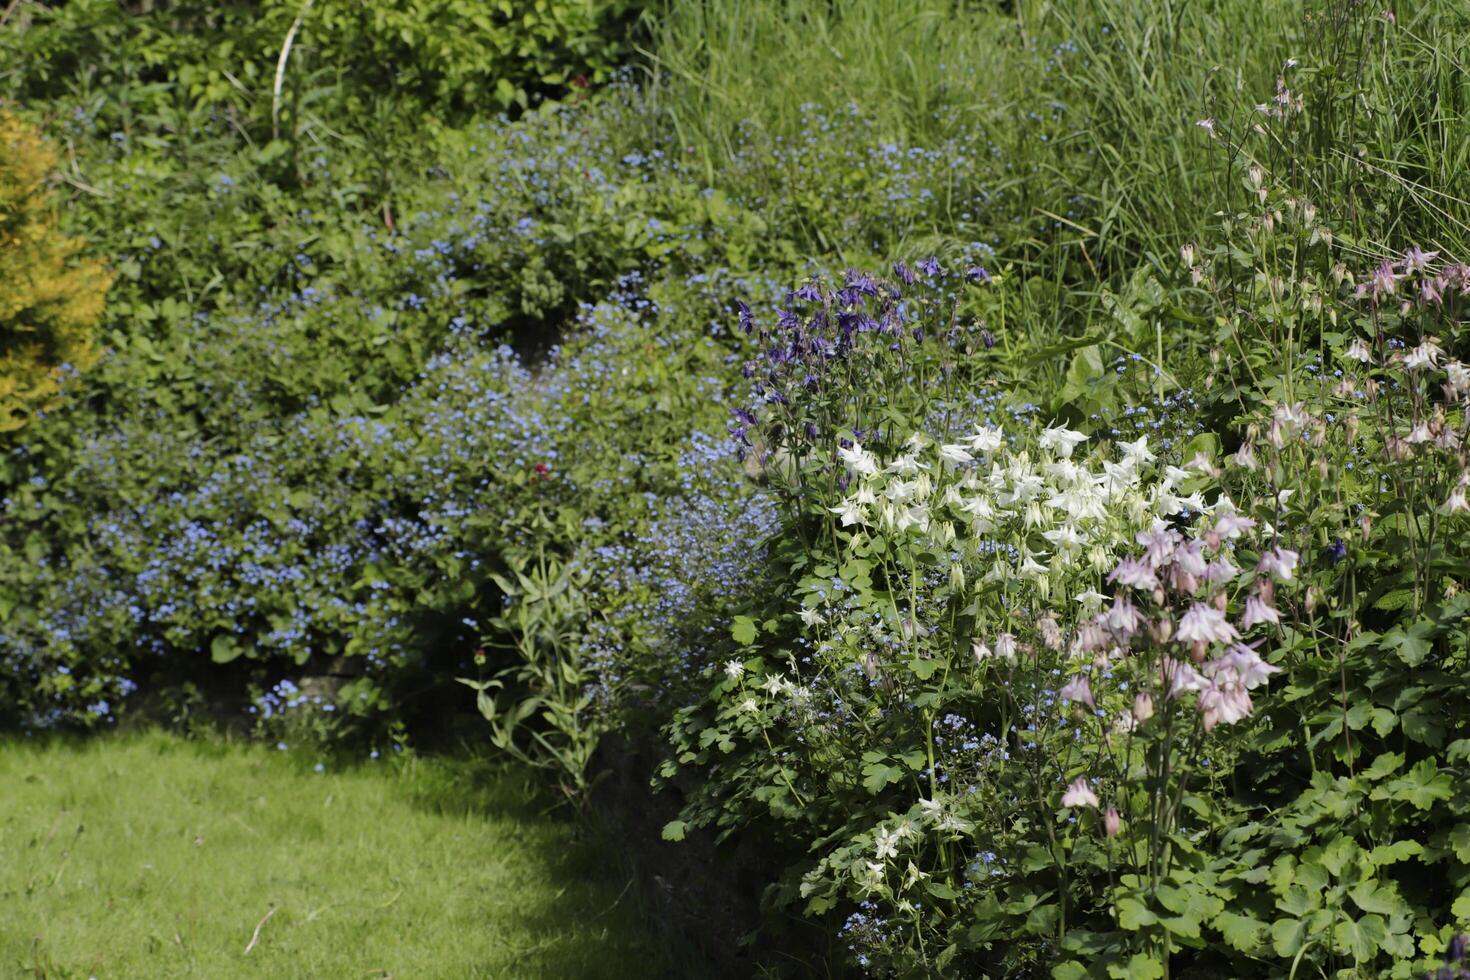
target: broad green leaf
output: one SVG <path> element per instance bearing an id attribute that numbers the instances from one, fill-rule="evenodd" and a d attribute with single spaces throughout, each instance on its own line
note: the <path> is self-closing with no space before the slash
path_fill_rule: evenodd
<path id="1" fill-rule="evenodd" d="M 1259 947 L 1266 927 L 1265 923 L 1251 917 L 1228 911 L 1223 912 L 1214 919 L 1213 925 L 1222 935 L 1228 944 L 1239 951 L 1249 953 Z"/>
<path id="2" fill-rule="evenodd" d="M 1121 927 L 1131 931 L 1135 931 L 1158 923 L 1158 916 L 1135 898 L 1121 898 L 1117 904 L 1118 919 Z"/>
<path id="3" fill-rule="evenodd" d="M 746 616 L 736 616 L 731 627 L 731 635 L 735 642 L 748 647 L 754 642 L 758 631 L 754 620 Z"/>

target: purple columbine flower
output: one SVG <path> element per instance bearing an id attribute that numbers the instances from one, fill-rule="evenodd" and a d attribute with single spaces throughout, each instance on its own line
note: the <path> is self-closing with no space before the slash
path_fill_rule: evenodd
<path id="1" fill-rule="evenodd" d="M 748 336 L 752 333 L 754 325 L 754 319 L 751 311 L 748 305 L 742 301 L 737 301 L 737 306 L 739 313 L 739 323 L 744 334 Z"/>

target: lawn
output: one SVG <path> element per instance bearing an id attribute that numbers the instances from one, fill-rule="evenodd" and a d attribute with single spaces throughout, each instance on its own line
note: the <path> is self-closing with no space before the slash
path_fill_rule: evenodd
<path id="1" fill-rule="evenodd" d="M 545 802 L 517 772 L 417 759 L 378 761 L 337 771 L 271 748 L 151 734 L 80 742 L 8 742 L 0 750 L 0 780 L 6 787 L 0 836 L 0 976 L 70 977 L 622 977 L 659 975 L 659 953 L 637 923 L 636 896 L 567 821 L 545 812 Z"/>

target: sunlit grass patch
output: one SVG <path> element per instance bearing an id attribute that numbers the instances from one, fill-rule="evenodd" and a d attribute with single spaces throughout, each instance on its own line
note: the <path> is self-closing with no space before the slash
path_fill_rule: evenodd
<path id="1" fill-rule="evenodd" d="M 518 772 L 416 760 L 317 772 L 308 763 L 262 746 L 184 742 L 161 734 L 78 743 L 28 744 L 13 740 L 0 747 L 0 784 L 6 786 L 0 834 L 0 975 L 63 977 L 621 977 L 660 975 L 658 954 L 638 927 L 634 896 L 570 824 L 545 812 L 545 803 Z"/>

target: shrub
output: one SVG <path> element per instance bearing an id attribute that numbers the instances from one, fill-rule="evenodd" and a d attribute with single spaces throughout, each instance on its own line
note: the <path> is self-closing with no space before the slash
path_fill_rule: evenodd
<path id="1" fill-rule="evenodd" d="M 11 432 L 25 425 L 35 413 L 53 403 L 67 374 L 90 368 L 98 356 L 94 336 L 111 280 L 101 261 L 79 257 L 86 242 L 60 233 L 45 183 L 58 157 L 36 132 L 11 113 L 0 108 L 0 266 L 4 269 L 0 284 L 0 432 Z"/>

